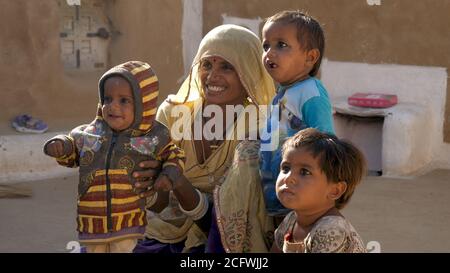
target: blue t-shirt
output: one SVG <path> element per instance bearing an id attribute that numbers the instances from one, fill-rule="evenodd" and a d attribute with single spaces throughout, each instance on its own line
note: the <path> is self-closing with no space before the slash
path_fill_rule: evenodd
<path id="1" fill-rule="evenodd" d="M 326 90 L 319 79 L 312 77 L 288 86 L 279 86 L 276 95 L 272 101 L 269 116 L 268 116 L 265 130 L 261 134 L 261 163 L 260 168 L 266 204 L 269 213 L 275 215 L 280 213 L 284 214 L 286 211 L 276 198 L 275 185 L 280 169 L 281 157 L 281 149 L 282 145 L 287 138 L 292 136 L 299 131 L 306 128 L 315 128 L 323 132 L 334 134 L 333 120 L 330 101 Z"/>

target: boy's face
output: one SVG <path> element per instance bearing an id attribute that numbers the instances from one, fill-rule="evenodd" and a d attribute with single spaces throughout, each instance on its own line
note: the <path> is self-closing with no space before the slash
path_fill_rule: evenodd
<path id="1" fill-rule="evenodd" d="M 320 155 L 314 158 L 311 153 L 304 148 L 294 148 L 290 147 L 284 152 L 280 168 L 280 172 L 276 184 L 276 194 L 281 203 L 287 208 L 292 209 L 298 212 L 315 214 L 320 211 L 328 209 L 334 206 L 334 201 L 333 196 L 337 184 L 329 183 L 325 174 L 319 165 L 319 159 Z"/>
<path id="2" fill-rule="evenodd" d="M 312 69 L 316 60 L 314 60 L 312 55 L 314 50 L 304 50 L 304 45 L 300 44 L 297 38 L 297 29 L 294 24 L 290 24 L 275 22 L 270 22 L 265 24 L 262 33 L 262 42 L 264 51 L 262 59 L 265 67 L 268 72 L 275 81 L 283 85 L 291 84 L 297 81 L 302 80 L 308 77 L 308 74 Z"/>
<path id="3" fill-rule="evenodd" d="M 102 114 L 104 119 L 109 126 L 115 131 L 121 131 L 126 129 L 130 127 L 134 120 L 134 101 L 131 86 L 125 79 L 121 77 L 115 76 L 107 79 L 104 84 L 104 101 L 102 107 Z"/>

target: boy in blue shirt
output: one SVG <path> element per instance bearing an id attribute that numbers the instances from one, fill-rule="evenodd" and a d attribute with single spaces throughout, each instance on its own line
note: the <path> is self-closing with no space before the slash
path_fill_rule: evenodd
<path id="1" fill-rule="evenodd" d="M 315 128 L 323 132 L 334 134 L 331 104 L 326 90 L 319 79 L 315 77 L 319 69 L 323 54 L 325 44 L 323 31 L 318 22 L 311 17 L 298 11 L 282 11 L 268 18 L 265 23 L 262 32 L 262 42 L 264 50 L 262 59 L 266 69 L 277 84 L 277 93 L 271 104 L 266 126 L 267 137 L 262 137 L 261 146 L 261 173 L 266 206 L 269 215 L 276 216 L 284 216 L 288 211 L 277 199 L 275 191 L 275 183 L 280 170 L 281 156 L 281 147 L 285 140 L 301 130 L 307 128 Z"/>

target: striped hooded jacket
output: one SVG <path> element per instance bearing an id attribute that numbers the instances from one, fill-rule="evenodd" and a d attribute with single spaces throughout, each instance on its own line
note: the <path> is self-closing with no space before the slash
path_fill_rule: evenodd
<path id="1" fill-rule="evenodd" d="M 55 139 L 64 140 L 66 152 L 72 150 L 72 153 L 57 159 L 58 164 L 69 167 L 79 167 L 78 203 L 77 208 L 77 229 L 79 233 L 79 241 L 87 243 L 102 243 L 124 238 L 140 238 L 144 232 L 146 223 L 145 210 L 145 200 L 140 198 L 133 190 L 134 180 L 131 175 L 133 171 L 139 170 L 138 165 L 141 161 L 153 158 L 162 162 L 162 170 L 160 175 L 167 175 L 173 183 L 182 174 L 184 167 L 184 152 L 175 145 L 170 138 L 169 130 L 155 119 L 157 107 L 158 89 L 158 78 L 147 63 L 136 61 L 130 61 L 114 67 L 105 73 L 99 80 L 99 95 L 100 101 L 97 111 L 97 117 L 89 124 L 80 126 L 72 130 L 69 135 L 59 135 L 51 139 L 47 143 Z M 114 132 L 103 119 L 101 109 L 104 97 L 104 83 L 111 76 L 119 76 L 125 78 L 130 84 L 133 90 L 135 115 L 133 124 L 126 130 L 119 132 Z"/>

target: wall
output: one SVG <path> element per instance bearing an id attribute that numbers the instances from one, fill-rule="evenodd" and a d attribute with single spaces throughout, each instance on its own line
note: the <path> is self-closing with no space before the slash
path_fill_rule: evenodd
<path id="1" fill-rule="evenodd" d="M 159 101 L 162 101 L 170 93 L 176 92 L 180 83 L 180 79 L 184 74 L 182 54 L 181 29 L 183 10 L 183 2 L 179 0 L 164 1 L 166 0 L 135 0 L 131 1 L 125 0 L 115 0 L 113 1 L 108 1 L 107 13 L 112 23 L 112 26 L 116 32 L 111 43 L 110 54 L 110 65 L 112 66 L 128 60 L 135 59 L 145 61 L 151 64 L 155 71 L 160 81 L 160 92 Z"/>
<path id="2" fill-rule="evenodd" d="M 323 24 L 327 41 L 325 57 L 332 61 L 378 64 L 393 64 L 440 67 L 447 69 L 450 65 L 450 56 L 447 51 L 450 46 L 450 36 L 443 34 L 448 33 L 450 2 L 441 0 L 411 2 L 406 0 L 380 1 L 381 5 L 369 5 L 365 0 L 320 0 L 282 0 L 278 1 L 260 0 L 207 0 L 203 4 L 203 34 L 223 22 L 223 15 L 246 18 L 265 18 L 282 9 L 297 9 L 306 10 Z M 83 121 L 91 120 L 97 99 L 96 88 L 98 78 L 104 71 L 89 73 L 67 73 L 62 68 L 59 55 L 59 14 L 56 0 L 29 1 L 25 0 L 1 0 L 0 21 L 0 61 L 3 65 L 0 69 L 0 84 L 3 98 L 0 102 L 0 134 L 13 134 L 8 121 L 17 114 L 27 112 L 46 119 L 52 130 L 66 129 Z M 106 2 L 106 14 L 115 30 L 109 52 L 109 66 L 131 59 L 140 59 L 150 62 L 158 73 L 161 81 L 161 98 L 176 90 L 184 74 L 182 30 L 183 8 L 184 1 L 178 0 L 167 1 L 161 0 L 134 0 L 132 5 L 127 0 L 110 0 Z M 443 139 L 450 143 L 450 95 L 442 99 L 446 102 L 443 129 Z M 189 50 L 193 52 L 194 42 Z M 450 91 L 447 85 L 446 95 Z"/>
<path id="3" fill-rule="evenodd" d="M 2 65 L 0 69 L 0 85 L 2 97 L 0 101 L 0 134 L 15 134 L 10 127 L 10 119 L 21 113 L 29 113 L 44 118 L 53 129 L 74 125 L 82 119 L 90 119 L 95 114 L 96 94 L 89 91 L 95 88 L 97 75 L 80 75 L 80 81 L 73 81 L 70 76 L 65 74 L 60 61 L 59 28 L 59 18 L 57 1 L 33 1 L 19 0 L 15 1 L 1 1 L 0 18 L 0 61 Z M 74 117 L 76 112 L 78 117 Z"/>
<path id="4" fill-rule="evenodd" d="M 284 9 L 299 9 L 307 11 L 321 22 L 325 31 L 327 42 L 325 56 L 329 61 L 357 64 L 414 66 L 431 69 L 438 68 L 448 78 L 447 70 L 450 66 L 450 38 L 448 34 L 450 2 L 443 0 L 415 1 L 402 0 L 380 1 L 381 5 L 370 5 L 365 0 L 281 0 L 277 1 L 267 0 L 173 0 L 169 1 L 159 0 L 105 0 L 105 14 L 109 18 L 112 35 L 108 53 L 109 67 L 130 59 L 140 59 L 151 63 L 160 78 L 160 101 L 170 93 L 175 92 L 185 74 L 186 63 L 182 59 L 190 60 L 186 55 L 195 53 L 199 38 L 199 32 L 189 37 L 188 19 L 183 18 L 186 4 L 196 5 L 191 15 L 199 17 L 196 12 L 202 12 L 203 16 L 190 25 L 191 30 L 198 26 L 204 34 L 214 27 L 221 24 L 224 17 L 260 20 Z M 2 95 L 0 102 L 0 135 L 19 135 L 10 126 L 10 119 L 18 114 L 27 113 L 42 118 L 49 124 L 50 132 L 64 131 L 93 118 L 97 101 L 97 81 L 104 70 L 85 72 L 64 71 L 60 60 L 59 19 L 58 0 L 0 0 L 0 63 L 0 91 Z M 450 104 L 449 87 L 446 81 L 442 90 L 423 89 L 410 96 L 406 90 L 400 99 L 435 98 L 442 103 L 442 112 L 435 121 L 438 128 L 430 137 L 440 142 L 433 149 L 433 155 L 438 167 L 450 167 L 449 150 L 450 136 Z M 332 95 L 337 91 L 333 86 L 327 86 Z M 30 151 L 24 151 L 24 158 Z M 9 148 L 2 146 L 2 151 Z"/>
<path id="5" fill-rule="evenodd" d="M 447 35 L 450 18 L 448 14 L 450 7 L 450 1 L 441 0 L 419 1 L 397 0 L 386 1 L 342 0 L 338 1 L 332 0 L 287 0 L 271 1 L 249 0 L 245 1 L 233 0 L 209 0 L 204 2 L 204 19 L 203 28 L 205 33 L 222 22 L 222 14 L 238 17 L 249 18 L 267 17 L 279 11 L 286 9 L 297 9 L 306 11 L 320 21 L 323 26 L 326 37 L 326 44 L 325 57 L 332 61 L 336 61 L 375 64 L 390 64 L 441 67 L 448 70 L 450 66 L 450 56 L 448 52 L 450 45 L 450 35 Z M 450 88 L 447 84 L 444 96 L 440 99 L 445 102 L 445 106 L 441 125 L 443 134 L 439 137 L 450 143 Z M 381 5 L 368 5 L 377 2 Z"/>
<path id="6" fill-rule="evenodd" d="M 18 114 L 27 113 L 45 120 L 48 124 L 51 131 L 67 130 L 78 124 L 88 122 L 94 118 L 98 98 L 97 91 L 97 81 L 106 69 L 85 72 L 64 70 L 60 58 L 60 18 L 58 0 L 42 0 L 38 1 L 20 0 L 11 1 L 1 0 L 0 19 L 0 64 L 0 91 L 2 95 L 0 102 L 0 135 L 11 135 L 18 134 L 10 127 L 10 120 Z M 131 59 L 147 61 L 155 68 L 160 80 L 161 100 L 178 88 L 180 78 L 184 75 L 181 38 L 182 1 L 144 0 L 136 0 L 132 2 L 123 0 L 105 0 L 105 13 L 113 30 L 109 51 L 109 67 Z M 90 0 L 82 0 L 81 4 L 85 3 Z"/>
<path id="7" fill-rule="evenodd" d="M 322 80 L 326 86 L 331 86 L 329 93 L 332 101 L 342 100 L 354 93 L 363 91 L 370 92 L 389 92 L 397 95 L 400 104 L 383 111 L 390 113 L 384 118 L 382 154 L 383 158 L 383 173 L 395 176 L 412 175 L 435 168 L 450 168 L 450 144 L 444 143 L 442 139 L 443 133 L 442 127 L 445 108 L 445 101 L 441 99 L 445 97 L 448 75 L 446 69 L 438 67 L 432 67 L 384 64 L 370 64 L 347 62 L 336 62 L 325 59 L 322 68 Z"/>
<path id="8" fill-rule="evenodd" d="M 66 1 L 50 0 L 33 1 L 29 0 L 0 0 L 0 82 L 0 91 L 2 95 L 0 102 L 0 182 L 5 183 L 48 178 L 73 173 L 74 170 L 61 167 L 42 153 L 42 146 L 46 139 L 60 132 L 65 132 L 79 124 L 90 122 L 94 117 L 98 100 L 97 82 L 106 69 L 86 71 L 64 70 L 60 57 L 60 14 L 58 4 Z M 157 72 L 160 80 L 160 101 L 170 93 L 175 92 L 184 73 L 182 56 L 181 27 L 183 5 L 182 1 L 135 0 L 131 1 L 117 0 L 103 1 L 103 7 L 112 31 L 111 42 L 108 51 L 108 68 L 130 59 L 148 61 Z M 14 131 L 10 125 L 10 121 L 15 115 L 27 113 L 45 120 L 49 126 L 49 133 L 40 135 L 25 135 Z M 82 0 L 80 4 L 86 3 L 91 0 Z"/>

